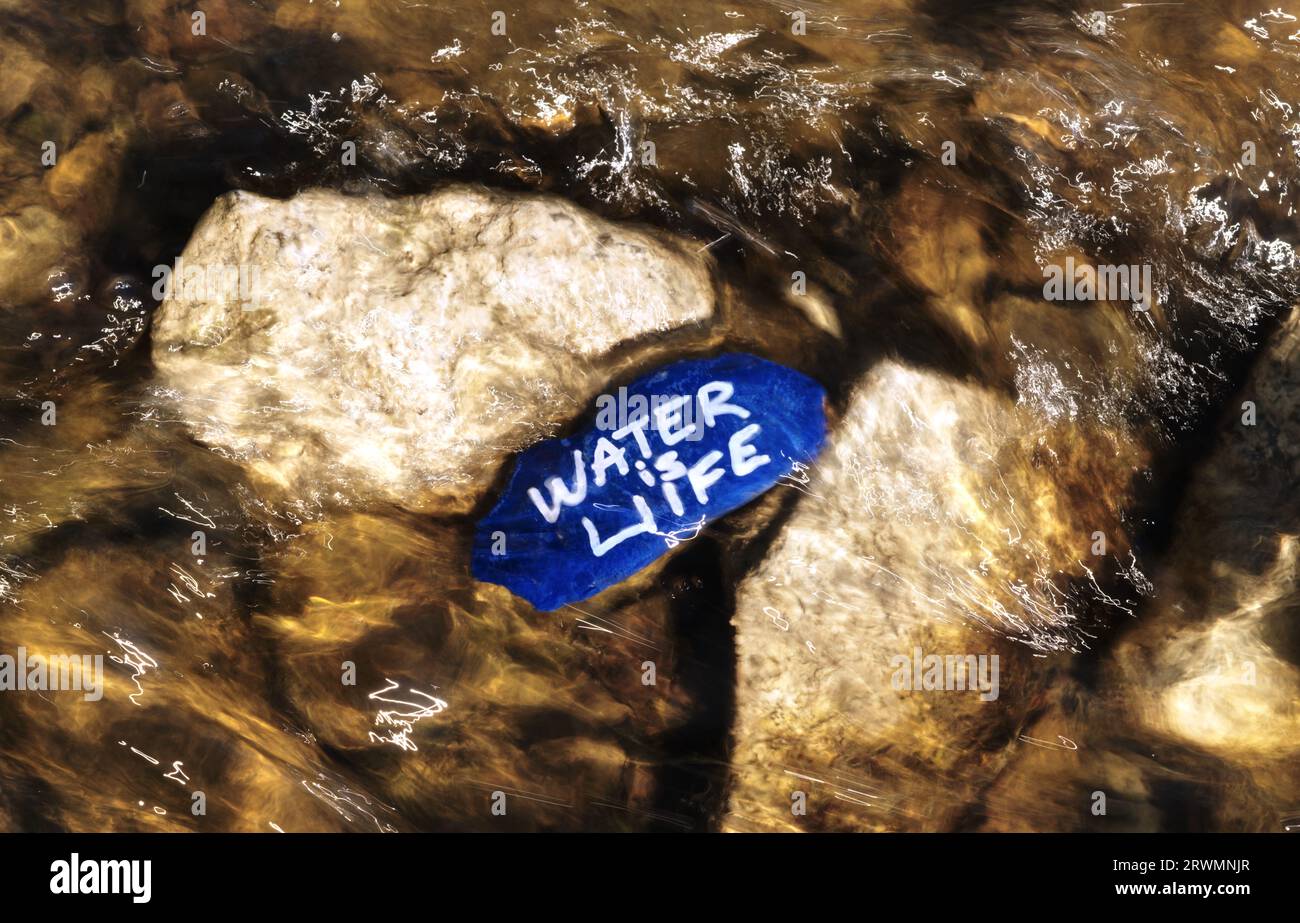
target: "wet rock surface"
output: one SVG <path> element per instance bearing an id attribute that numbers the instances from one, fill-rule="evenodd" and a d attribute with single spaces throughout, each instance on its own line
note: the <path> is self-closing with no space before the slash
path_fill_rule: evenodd
<path id="1" fill-rule="evenodd" d="M 964 813 L 1007 764 L 1017 732 L 1048 682 L 1039 658 L 1083 650 L 1095 628 L 1085 606 L 1086 585 L 1103 563 L 1090 547 L 1095 530 L 1110 536 L 1110 553 L 1122 556 L 1127 540 L 1121 519 L 1141 450 L 1093 427 L 1048 422 L 999 394 L 886 361 L 871 370 L 855 391 L 822 459 L 808 470 L 793 514 L 780 528 L 767 553 L 737 589 L 735 615 L 738 670 L 735 775 L 726 822 L 732 830 L 809 829 L 933 830 L 960 827 Z M 928 656 L 995 657 L 998 664 L 935 689 L 915 684 Z M 795 791 L 808 799 L 804 815 L 790 810 Z M 1083 482 L 1075 455 L 1083 453 L 1093 466 Z M 901 679 L 897 657 L 907 659 Z"/>
<path id="2" fill-rule="evenodd" d="M 1211 449 L 1191 473 L 1168 551 L 1151 574 L 1151 594 L 1117 630 L 1108 651 L 1060 675 L 1025 737 L 1030 741 L 1008 773 L 990 790 L 980 823 L 981 829 L 1131 831 L 1157 828 L 1196 831 L 1285 830 L 1296 821 L 1289 805 L 1296 786 L 1294 733 L 1300 690 L 1295 624 L 1297 551 L 1294 530 L 1300 455 L 1290 424 L 1296 416 L 1298 316 L 1294 311 L 1272 336 L 1251 374 L 1215 424 Z M 1031 802 L 1024 792 L 1045 793 Z"/>
<path id="3" fill-rule="evenodd" d="M 707 326 L 717 313 L 708 265 L 682 241 L 602 221 L 559 199 L 512 197 L 460 186 L 422 198 L 393 200 L 308 191 L 284 203 L 236 193 L 218 203 L 199 225 L 152 329 L 159 390 L 201 441 L 246 462 L 253 474 L 296 495 L 378 500 L 422 511 L 464 511 L 474 504 L 507 455 L 554 430 L 595 394 L 638 340 L 657 338 L 660 350 L 673 332 Z M 208 279 L 231 268 L 241 273 L 239 294 L 212 296 Z M 346 236 L 321 230 L 348 227 Z"/>
<path id="4" fill-rule="evenodd" d="M 256 626 L 274 645 L 288 702 L 317 742 L 355 766 L 357 791 L 382 792 L 394 811 L 390 822 L 415 829 L 542 830 L 704 829 L 704 811 L 679 803 L 665 807 L 672 784 L 661 768 L 677 749 L 671 737 L 688 723 L 697 705 L 691 689 L 677 678 L 691 656 L 674 639 L 671 601 L 664 585 L 653 583 L 636 596 L 541 617 L 530 606 L 499 587 L 477 583 L 467 573 L 468 540 L 455 529 L 357 513 L 324 526 L 311 525 L 283 558 L 268 562 L 283 577 Z M 497 818 L 489 812 L 493 791 L 506 793 L 507 813 Z M 355 665 L 357 685 L 340 687 L 343 663 Z M 654 660 L 659 673 L 653 685 L 643 683 L 645 661 Z M 431 567 L 460 577 L 432 582 L 426 576 Z"/>

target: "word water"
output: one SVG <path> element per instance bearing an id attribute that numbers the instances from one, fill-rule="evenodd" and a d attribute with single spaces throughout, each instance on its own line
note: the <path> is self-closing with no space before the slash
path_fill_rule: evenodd
<path id="1" fill-rule="evenodd" d="M 610 429 L 594 423 L 575 435 L 541 443 L 521 453 L 511 478 L 495 507 L 477 526 L 471 569 L 478 580 L 502 584 L 544 612 L 587 598 L 635 573 L 681 542 L 695 536 L 709 522 L 759 496 L 792 471 L 815 460 L 826 436 L 823 388 L 814 381 L 793 370 L 748 354 L 727 354 L 711 359 L 678 361 L 640 379 L 626 388 L 647 410 Z"/>

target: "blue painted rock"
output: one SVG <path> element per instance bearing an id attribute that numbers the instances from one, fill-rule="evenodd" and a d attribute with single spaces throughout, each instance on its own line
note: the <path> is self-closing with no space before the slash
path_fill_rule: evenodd
<path id="1" fill-rule="evenodd" d="M 803 374 L 751 355 L 729 354 L 709 359 L 679 361 L 597 399 L 595 421 L 578 434 L 541 443 L 521 453 L 505 490 L 492 511 L 477 524 L 471 570 L 477 579 L 503 585 L 546 612 L 593 595 L 639 571 L 679 543 L 696 535 L 707 523 L 748 502 L 815 458 L 825 439 L 824 390 Z"/>

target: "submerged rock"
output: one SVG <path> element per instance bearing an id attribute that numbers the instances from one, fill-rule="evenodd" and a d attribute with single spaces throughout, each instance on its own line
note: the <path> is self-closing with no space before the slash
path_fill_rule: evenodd
<path id="1" fill-rule="evenodd" d="M 507 454 L 546 436 L 592 398 L 621 362 L 620 347 L 668 345 L 663 335 L 698 328 L 715 316 L 710 264 L 685 243 L 654 232 L 610 223 L 558 198 L 513 196 L 477 188 L 455 187 L 427 196 L 393 200 L 310 190 L 284 202 L 237 192 L 219 199 L 194 231 L 153 325 L 154 359 L 159 387 L 201 441 L 242 461 L 258 479 L 298 495 L 386 501 L 419 511 L 468 510 Z"/>
<path id="2" fill-rule="evenodd" d="M 95 55 L 93 39 L 74 49 L 66 39 L 43 43 L 29 21 L 0 36 L 0 69 L 7 75 L 0 93 L 0 311 L 61 303 L 69 296 L 63 283 L 66 275 L 84 273 L 100 235 L 116 212 L 119 182 L 132 131 L 119 102 L 131 68 L 84 62 Z"/>
<path id="3" fill-rule="evenodd" d="M 951 830 L 1001 769 L 1048 671 L 1041 657 L 1087 647 L 1090 628 L 1069 586 L 1100 568 L 1096 532 L 1106 534 L 1109 554 L 1122 555 L 1126 541 L 1121 516 L 1142 451 L 1116 434 L 1043 417 L 997 392 L 884 361 L 859 386 L 821 459 L 808 474 L 800 502 L 762 561 L 737 589 L 735 616 L 738 674 L 733 785 L 725 827 L 740 830 L 789 829 Z"/>
<path id="4" fill-rule="evenodd" d="M 1300 446 L 1294 434 L 1300 378 L 1300 312 L 1293 312 L 1264 353 L 1237 399 L 1231 402 L 1218 428 L 1216 448 L 1191 479 L 1167 560 L 1155 577 L 1161 592 L 1142 613 L 1142 623 L 1117 646 L 1108 672 L 1118 690 L 1131 690 L 1128 714 L 1136 716 L 1145 734 L 1197 748 L 1243 765 L 1287 763 L 1291 785 L 1296 783 L 1295 755 L 1300 746 L 1300 639 L 1294 620 L 1300 601 L 1295 578 L 1300 570 L 1300 499 L 1294 486 L 1300 479 Z M 1277 791 L 1278 811 L 1295 807 Z"/>
<path id="5" fill-rule="evenodd" d="M 263 659 L 253 654 L 261 642 L 249 626 L 236 589 L 243 561 L 213 547 L 203 559 L 176 553 L 187 541 L 180 532 L 127 544 L 92 526 L 76 541 L 63 543 L 53 564 L 26 587 L 21 603 L 6 606 L 6 627 L 32 657 L 102 658 L 82 688 L 0 695 L 0 714 L 5 750 L 5 784 L 0 787 L 0 814 L 11 812 L 38 829 L 86 832 L 376 831 L 402 822 L 369 801 L 371 817 L 361 813 L 363 797 L 353 782 L 330 782 L 334 770 L 307 734 L 298 733 L 262 693 L 270 680 Z M 67 796 L 53 799 L 10 782 L 14 779 L 41 779 Z M 353 800 L 346 813 L 328 790 L 346 791 Z"/>
<path id="6" fill-rule="evenodd" d="M 404 824 L 419 829 L 506 830 L 629 830 L 665 823 L 675 829 L 703 827 L 702 817 L 665 807 L 673 741 L 698 708 L 690 687 L 676 677 L 688 669 L 689 648 L 673 638 L 670 602 L 664 593 L 646 594 L 580 619 L 540 618 L 528 605 L 500 588 L 472 580 L 463 566 L 471 544 L 465 530 L 423 517 L 352 512 L 304 527 L 298 541 L 277 549 L 266 564 L 278 575 L 267 606 L 253 623 L 275 649 L 276 681 L 316 741 L 359 771 L 354 785 L 380 793 Z M 655 686 L 643 683 L 645 660 L 652 659 L 661 673 Z M 356 664 L 355 686 L 340 683 L 340 663 Z M 492 813 L 493 792 L 502 792 L 510 804 L 504 816 Z"/>
<path id="7" fill-rule="evenodd" d="M 1035 741 L 1071 740 L 1078 748 L 1072 753 L 1031 747 L 987 794 L 983 829 L 1006 831 L 1282 831 L 1295 823 L 1295 793 L 1300 783 L 1300 645 L 1297 641 L 1300 500 L 1294 487 L 1300 476 L 1300 446 L 1294 434 L 1300 367 L 1300 313 L 1293 312 L 1264 351 L 1237 397 L 1228 402 L 1207 457 L 1193 471 L 1171 531 L 1172 542 L 1151 576 L 1155 591 L 1099 662 L 1093 681 L 1069 676 L 1055 688 L 1026 734 Z M 1106 810 L 1096 811 L 1100 794 Z"/>
<path id="8" fill-rule="evenodd" d="M 683 541 L 694 537 L 711 521 L 740 506 L 814 460 L 825 436 L 824 391 L 816 382 L 795 371 L 747 354 L 727 354 L 713 359 L 680 361 L 637 380 L 614 395 L 602 395 L 594 423 L 580 434 L 539 444 L 521 455 L 507 487 L 492 512 L 478 524 L 473 559 L 475 577 L 505 585 L 543 611 L 586 598 L 640 570 Z"/>

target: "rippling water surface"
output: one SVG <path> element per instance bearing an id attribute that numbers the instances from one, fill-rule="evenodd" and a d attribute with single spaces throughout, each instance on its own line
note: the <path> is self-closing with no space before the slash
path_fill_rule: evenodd
<path id="1" fill-rule="evenodd" d="M 494 2 L 207 2 L 205 35 L 193 35 L 190 6 L 146 0 L 8 1 L 0 14 L 0 651 L 102 651 L 106 696 L 94 705 L 58 695 L 0 693 L 0 828 L 9 830 L 848 829 L 1089 830 L 1279 830 L 1300 824 L 1300 596 L 1296 596 L 1300 463 L 1294 206 L 1300 145 L 1300 4 L 1197 0 L 1182 3 L 944 2 L 531 3 L 505 10 L 505 35 L 493 34 Z M 642 583 L 545 615 L 468 575 L 473 515 L 426 515 L 350 495 L 265 491 L 236 456 L 200 442 L 159 392 L 150 355 L 153 266 L 172 263 L 215 198 L 232 189 L 285 198 L 309 187 L 406 197 L 458 182 L 562 196 L 603 216 L 679 233 L 709 255 L 728 317 L 708 345 L 758 353 L 814 375 L 828 390 L 839 437 L 821 489 L 790 484 L 682 546 Z M 819 703 L 862 675 L 854 657 L 886 614 L 912 625 L 971 627 L 1004 654 L 1007 692 L 983 711 L 947 699 L 886 727 L 870 708 L 846 717 Z M 1044 269 L 1065 262 L 1152 267 L 1151 303 L 1044 301 Z M 807 816 L 790 816 L 788 789 L 815 766 L 827 794 Z M 804 614 L 800 651 L 771 647 L 789 613 L 776 587 Z M 841 553 L 862 523 L 876 523 L 851 569 Z M 1087 810 L 1094 789 L 1112 793 L 1108 817 Z M 505 818 L 488 812 L 494 790 L 515 798 Z M 650 659 L 665 679 L 647 692 L 640 664 Z M 795 657 L 815 648 L 831 659 L 804 671 Z M 831 488 L 850 512 L 818 511 Z M 341 662 L 355 664 L 357 685 L 339 685 Z M 834 633 L 825 611 L 854 612 Z"/>

